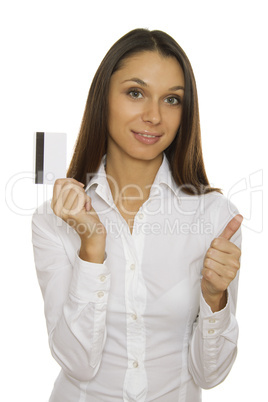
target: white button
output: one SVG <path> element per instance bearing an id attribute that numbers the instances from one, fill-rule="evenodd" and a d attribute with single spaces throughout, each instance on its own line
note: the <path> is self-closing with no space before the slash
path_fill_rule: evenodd
<path id="1" fill-rule="evenodd" d="M 135 264 L 131 264 L 130 267 L 131 270 L 135 270 Z"/>
<path id="2" fill-rule="evenodd" d="M 215 323 L 217 321 L 214 319 L 209 319 L 209 323 Z"/>
<path id="3" fill-rule="evenodd" d="M 143 213 L 140 213 L 139 212 L 138 217 L 141 221 L 144 217 L 144 214 Z"/>
<path id="4" fill-rule="evenodd" d="M 135 314 L 131 314 L 131 318 L 134 320 L 137 320 L 137 315 Z"/>
<path id="5" fill-rule="evenodd" d="M 208 331 L 208 333 L 212 335 L 212 333 L 213 335 L 215 331 L 211 329 L 211 330 Z"/>
<path id="6" fill-rule="evenodd" d="M 138 362 L 136 361 L 133 362 L 133 367 L 136 368 L 139 366 Z"/>
<path id="7" fill-rule="evenodd" d="M 99 279 L 100 279 L 101 282 L 104 282 L 106 280 L 106 276 L 105 275 L 101 275 Z"/>
<path id="8" fill-rule="evenodd" d="M 97 294 L 99 298 L 102 298 L 104 296 L 104 292 L 103 291 L 99 291 Z"/>

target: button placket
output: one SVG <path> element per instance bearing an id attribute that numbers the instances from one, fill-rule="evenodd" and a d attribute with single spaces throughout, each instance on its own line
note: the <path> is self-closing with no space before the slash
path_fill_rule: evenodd
<path id="1" fill-rule="evenodd" d="M 127 322 L 128 346 L 128 366 L 131 371 L 134 369 L 137 370 L 141 368 L 141 364 L 140 359 L 143 342 L 142 335 L 142 324 L 139 319 L 139 305 L 135 304 L 137 303 L 136 296 L 137 290 L 139 286 L 139 267 L 137 261 L 128 263 L 129 269 L 126 292 L 126 305 L 128 312 Z"/>
<path id="2" fill-rule="evenodd" d="M 105 282 L 106 278 L 107 278 L 106 275 L 100 275 L 99 279 L 100 279 L 101 282 Z"/>
<path id="3" fill-rule="evenodd" d="M 209 319 L 209 323 L 213 324 L 217 322 L 216 321 L 214 318 L 210 318 L 212 319 Z"/>
<path id="4" fill-rule="evenodd" d="M 133 364 L 133 368 L 138 368 L 139 364 L 138 361 L 134 361 Z"/>
<path id="5" fill-rule="evenodd" d="M 123 239 L 124 252 L 127 260 L 125 278 L 125 296 L 126 318 L 127 342 L 127 347 L 128 369 L 126 373 L 127 383 L 126 392 L 131 389 L 131 384 L 135 382 L 135 393 L 139 388 L 144 389 L 144 366 L 143 362 L 144 358 L 146 341 L 143 318 L 143 312 L 145 308 L 146 300 L 146 289 L 140 269 L 140 265 L 142 261 L 144 242 L 144 234 L 141 228 L 145 219 L 144 213 L 139 211 L 135 217 L 133 230 L 132 234 L 126 233 Z"/>

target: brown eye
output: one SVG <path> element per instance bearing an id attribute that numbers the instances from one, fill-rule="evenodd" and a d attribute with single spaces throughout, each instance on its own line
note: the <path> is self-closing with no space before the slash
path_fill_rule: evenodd
<path id="1" fill-rule="evenodd" d="M 181 99 L 176 97 L 169 97 L 165 99 L 165 102 L 171 105 L 177 105 L 181 104 Z"/>
<path id="2" fill-rule="evenodd" d="M 142 94 L 139 90 L 133 89 L 128 92 L 128 93 L 130 96 L 131 97 L 134 99 L 138 99 L 142 97 Z"/>

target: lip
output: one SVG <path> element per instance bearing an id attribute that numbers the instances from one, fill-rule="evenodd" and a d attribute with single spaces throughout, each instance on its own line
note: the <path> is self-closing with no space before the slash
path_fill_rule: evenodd
<path id="1" fill-rule="evenodd" d="M 147 130 L 143 130 L 138 132 L 132 130 L 132 132 L 135 138 L 140 142 L 147 145 L 152 145 L 159 141 L 162 134 L 151 132 Z M 150 136 L 152 137 L 147 137 L 147 135 Z"/>
<path id="2" fill-rule="evenodd" d="M 135 134 L 148 135 L 150 135 L 156 137 L 161 137 L 162 135 L 162 134 L 154 132 L 151 132 L 147 130 L 138 131 L 138 132 L 133 130 L 131 131 Z"/>

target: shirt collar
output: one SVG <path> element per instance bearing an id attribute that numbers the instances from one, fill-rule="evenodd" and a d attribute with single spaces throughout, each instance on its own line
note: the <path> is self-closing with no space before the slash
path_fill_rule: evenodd
<path id="1" fill-rule="evenodd" d="M 85 189 L 85 191 L 86 191 L 92 187 L 94 185 L 107 186 L 108 182 L 107 181 L 105 168 L 106 162 L 106 155 L 104 155 L 101 161 L 101 163 L 98 170 L 90 180 Z"/>
<path id="2" fill-rule="evenodd" d="M 172 190 L 177 197 L 178 195 L 179 188 L 174 179 L 172 175 L 168 159 L 167 158 L 165 154 L 165 152 L 164 155 L 162 163 L 158 171 L 153 184 L 152 186 L 151 195 L 153 195 L 154 191 L 154 187 L 156 190 L 159 186 L 164 184 Z"/>
<path id="3" fill-rule="evenodd" d="M 153 196 L 159 194 L 159 186 L 165 185 L 172 190 L 174 194 L 178 197 L 179 190 L 178 186 L 173 178 L 170 167 L 169 162 L 165 154 L 164 154 L 162 163 L 157 173 L 153 184 L 151 188 L 150 196 Z M 99 190 L 103 195 L 105 194 L 107 200 L 111 201 L 112 197 L 109 185 L 107 180 L 105 168 L 106 160 L 106 155 L 104 155 L 101 162 L 99 169 L 86 186 L 85 191 L 89 190 L 91 187 L 96 186 L 96 191 Z"/>

